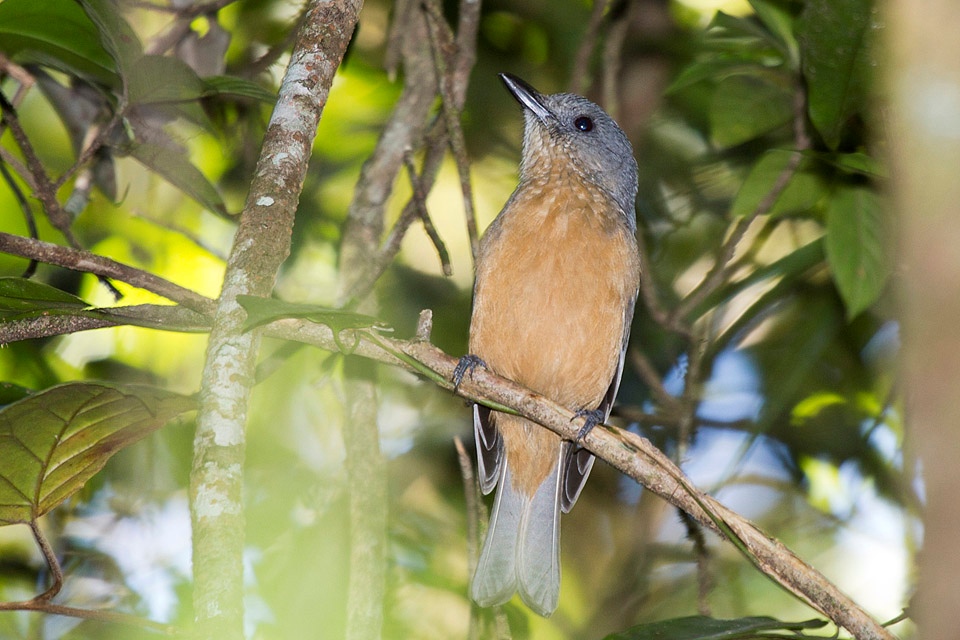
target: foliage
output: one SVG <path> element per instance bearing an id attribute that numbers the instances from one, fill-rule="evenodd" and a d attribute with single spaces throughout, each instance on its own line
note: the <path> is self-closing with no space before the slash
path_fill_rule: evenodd
<path id="1" fill-rule="evenodd" d="M 901 451 L 905 431 L 891 365 L 898 346 L 886 292 L 890 276 L 884 191 L 887 171 L 875 153 L 886 142 L 871 110 L 881 99 L 876 80 L 882 24 L 870 0 L 752 0 L 741 16 L 720 11 L 701 27 L 678 5 L 626 1 L 595 14 L 597 41 L 584 34 L 590 11 L 581 4 L 485 2 L 478 22 L 477 59 L 461 115 L 480 227 L 491 220 L 514 184 L 521 118 L 494 73 L 510 69 L 546 91 L 558 90 L 581 58 L 587 65 L 570 86 L 606 104 L 634 141 L 642 171 L 638 212 L 647 261 L 630 358 L 615 416 L 678 460 L 693 480 L 819 565 L 850 591 L 870 597 L 864 566 L 830 555 L 833 548 L 855 555 L 861 529 L 887 518 L 872 543 L 902 560 L 876 564 L 891 586 L 869 606 L 890 619 L 904 603 L 916 497 L 912 464 Z M 42 264 L 28 281 L 23 258 L 0 256 L 0 381 L 1 524 L 43 522 L 70 585 L 92 584 L 107 596 L 90 604 L 168 623 L 190 620 L 190 580 L 179 569 L 189 546 L 189 530 L 164 528 L 182 518 L 193 444 L 189 429 L 160 427 L 194 406 L 183 394 L 199 389 L 205 333 L 223 280 L 223 264 L 251 176 L 291 34 L 302 17 L 275 0 L 152 6 L 103 0 L 0 1 L 2 231 L 89 250 L 176 285 L 157 290 L 76 262 L 73 272 Z M 247 626 L 256 637 L 312 637 L 320 623 L 331 638 L 346 635 L 352 542 L 350 499 L 364 488 L 348 485 L 343 433 L 357 428 L 349 398 L 357 380 L 373 380 L 389 506 L 384 637 L 458 637 L 510 627 L 513 637 L 782 637 L 819 628 L 822 622 L 782 623 L 809 616 L 809 609 L 771 587 L 731 546 L 670 520 L 664 503 L 607 469 L 598 469 L 576 510 L 564 520 L 564 589 L 558 616 L 544 621 L 511 604 L 500 613 L 472 611 L 466 599 L 468 504 L 451 438 L 468 431 L 469 414 L 453 396 L 382 364 L 372 373 L 348 358 L 267 339 L 251 398 L 246 443 Z M 248 331 L 282 317 L 306 318 L 339 332 L 393 326 L 397 336 L 412 337 L 420 308 L 433 309 L 433 342 L 453 354 L 465 352 L 471 276 L 460 183 L 448 158 L 428 199 L 429 143 L 406 155 L 410 170 L 383 183 L 387 231 L 373 239 L 379 251 L 408 201 L 422 209 L 360 310 L 335 308 L 344 301 L 340 253 L 351 219 L 350 194 L 415 66 L 408 56 L 398 71 L 390 5 L 368 2 L 323 114 L 294 229 L 292 252 L 275 286 L 277 300 L 240 297 Z M 44 569 L 14 538 L 1 538 L 0 601 L 31 598 Z M 0 612 L 0 636 L 31 637 L 45 624 L 38 614 Z M 82 622 L 63 637 L 112 637 L 117 626 L 103 620 Z M 427 130 L 456 100 L 443 87 L 427 102 Z M 131 552 L 97 524 L 105 518 L 143 545 Z M 631 83 L 643 77 L 664 95 L 652 109 Z M 418 44 L 450 53 L 438 31 L 430 31 Z M 93 587 L 77 586 L 70 598 L 94 600 Z M 455 275 L 441 275 L 445 242 Z M 694 607 L 728 619 L 688 617 Z M 91 273 L 110 279 L 121 301 Z M 373 269 L 382 255 L 369 253 L 362 262 Z"/>

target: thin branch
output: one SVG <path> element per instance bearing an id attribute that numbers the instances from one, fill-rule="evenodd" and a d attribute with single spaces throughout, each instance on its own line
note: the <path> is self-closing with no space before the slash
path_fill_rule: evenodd
<path id="1" fill-rule="evenodd" d="M 794 153 L 769 190 L 749 215 L 739 219 L 721 248 L 716 262 L 700 284 L 689 294 L 673 312 L 667 323 L 672 326 L 683 323 L 685 318 L 732 275 L 731 262 L 739 244 L 754 221 L 759 217 L 767 214 L 776 203 L 799 168 L 803 158 L 803 151 L 809 149 L 811 143 L 805 128 L 806 106 L 804 90 L 798 87 L 794 95 Z"/>
<path id="2" fill-rule="evenodd" d="M 413 192 L 412 200 L 426 232 L 433 244 L 438 254 L 441 264 L 442 271 L 445 276 L 452 276 L 452 269 L 449 254 L 430 217 L 426 207 L 426 196 L 423 190 L 421 181 L 417 175 L 415 167 L 409 153 L 404 155 L 404 163 L 407 169 Z"/>
<path id="3" fill-rule="evenodd" d="M 21 125 L 13 105 L 9 102 L 4 94 L 0 91 L 0 108 L 5 122 L 25 159 L 27 168 L 33 179 L 35 187 L 35 194 L 42 204 L 45 212 L 52 225 L 60 231 L 65 236 L 72 246 L 79 246 L 70 228 L 72 221 L 70 217 L 62 208 L 56 197 L 56 189 Z"/>
<path id="4" fill-rule="evenodd" d="M 86 609 L 63 605 L 37 599 L 27 601 L 17 602 L 0 602 L 0 611 L 31 611 L 76 618 L 93 620 L 101 622 L 123 624 L 161 633 L 168 636 L 177 636 L 181 633 L 173 626 L 148 620 L 136 615 L 103 610 Z"/>
<path id="5" fill-rule="evenodd" d="M 661 497 L 689 514 L 702 525 L 722 535 L 718 520 L 740 540 L 758 568 L 788 590 L 861 640 L 894 640 L 893 636 L 821 574 L 796 556 L 780 542 L 770 537 L 755 525 L 695 488 L 678 467 L 644 437 L 604 424 L 590 432 L 580 443 L 593 453 Z M 584 422 L 566 408 L 513 382 L 482 369 L 478 369 L 462 381 L 457 391 L 458 395 L 499 409 L 517 413 L 570 440 L 575 439 Z M 352 354 L 403 367 L 427 377 L 440 386 L 453 390 L 452 375 L 458 361 L 427 342 L 395 340 L 358 330 Z M 340 351 L 329 327 L 293 320 L 281 320 L 267 326 L 268 335 L 306 342 L 331 351 Z"/>
<path id="6" fill-rule="evenodd" d="M 424 3 L 425 12 L 428 18 L 428 31 L 441 97 L 441 112 L 445 123 L 450 148 L 455 160 L 460 181 L 466 225 L 471 248 L 471 254 L 475 263 L 479 250 L 479 237 L 473 203 L 472 190 L 465 139 L 460 123 L 460 112 L 463 104 L 458 104 L 452 88 L 453 74 L 448 70 L 447 59 L 455 59 L 455 44 L 440 10 L 435 0 L 431 0 Z"/>
<path id="7" fill-rule="evenodd" d="M 61 590 L 63 583 L 63 573 L 60 564 L 52 547 L 40 528 L 39 524 L 36 519 L 29 521 L 29 526 L 32 534 L 37 544 L 40 549 L 49 568 L 53 579 L 50 587 L 41 594 L 36 597 L 35 600 L 47 602 L 57 595 Z"/>
<path id="8" fill-rule="evenodd" d="M 585 32 L 575 55 L 568 88 L 571 93 L 583 94 L 589 86 L 590 61 L 596 46 L 600 28 L 604 21 L 607 7 L 612 0 L 594 0 L 590 18 Z M 607 104 L 608 110 L 611 105 Z"/>
<path id="9" fill-rule="evenodd" d="M 211 314 L 215 306 L 214 301 L 191 290 L 171 282 L 153 274 L 83 250 L 64 247 L 43 241 L 0 232 L 0 252 L 35 260 L 82 272 L 86 272 L 105 278 L 111 278 L 157 294 L 206 316 Z"/>
<path id="10" fill-rule="evenodd" d="M 0 346 L 23 340 L 43 338 L 101 328 L 119 326 L 132 326 L 145 327 L 166 331 L 197 333 L 209 331 L 211 319 L 187 308 L 179 306 L 144 304 L 128 306 L 81 310 L 71 313 L 45 314 L 33 317 L 3 320 L 0 324 Z"/>
<path id="11" fill-rule="evenodd" d="M 620 97 L 618 88 L 622 63 L 622 56 L 623 46 L 631 23 L 633 10 L 637 5 L 629 0 L 618 0 L 618 4 L 610 11 L 617 14 L 610 27 L 603 49 L 603 103 L 608 112 L 615 120 L 619 120 Z"/>
<path id="12" fill-rule="evenodd" d="M 341 278 L 338 302 L 349 300 L 348 307 L 364 299 L 399 249 L 399 242 L 406 230 L 416 217 L 416 205 L 409 201 L 391 234 L 400 228 L 395 251 L 392 246 L 389 256 L 379 249 L 384 226 L 385 208 L 402 165 L 405 152 L 423 147 L 427 120 L 437 92 L 436 81 L 426 47 L 427 27 L 423 13 L 413 9 L 399 13 L 400 5 L 391 30 L 391 47 L 399 47 L 404 67 L 404 85 L 401 95 L 388 119 L 372 153 L 363 166 L 344 226 L 339 258 Z M 420 183 L 425 194 L 432 185 L 432 179 L 425 179 L 430 164 L 425 161 Z"/>

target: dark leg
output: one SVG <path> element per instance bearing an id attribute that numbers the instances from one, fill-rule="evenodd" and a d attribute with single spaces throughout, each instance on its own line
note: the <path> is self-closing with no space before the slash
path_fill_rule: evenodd
<path id="1" fill-rule="evenodd" d="M 575 440 L 578 445 L 582 440 L 595 426 L 604 422 L 605 418 L 604 411 L 600 409 L 589 410 L 581 409 L 575 412 L 574 418 L 585 418 L 585 422 L 583 426 L 579 431 Z"/>
<path id="2" fill-rule="evenodd" d="M 478 355 L 468 354 L 460 358 L 452 376 L 452 380 L 454 383 L 454 391 L 457 391 L 465 375 L 469 372 L 472 376 L 472 372 L 478 367 L 488 368 L 486 364 Z"/>

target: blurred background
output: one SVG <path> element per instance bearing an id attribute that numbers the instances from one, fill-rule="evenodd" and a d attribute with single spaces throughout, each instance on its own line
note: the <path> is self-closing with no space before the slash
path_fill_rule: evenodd
<path id="1" fill-rule="evenodd" d="M 631 353 L 612 422 L 649 438 L 679 463 L 697 485 L 786 544 L 882 621 L 898 617 L 911 595 L 922 489 L 905 436 L 902 401 L 895 377 L 900 335 L 886 290 L 882 97 L 872 75 L 881 25 L 870 2 L 792 1 L 635 0 L 609 3 L 488 0 L 482 4 L 473 70 L 461 114 L 478 228 L 490 223 L 515 186 L 522 134 L 521 110 L 497 79 L 497 72 L 514 72 L 545 93 L 575 89 L 608 108 L 632 140 L 641 171 L 637 213 L 646 259 L 646 285 L 632 330 Z M 246 476 L 246 629 L 251 638 L 344 637 L 350 538 L 343 432 L 352 428 L 344 386 L 354 371 L 345 357 L 267 340 L 262 380 L 251 397 Z M 559 611 L 543 620 L 515 601 L 504 607 L 513 638 L 600 638 L 638 623 L 702 613 L 724 618 L 757 615 L 800 621 L 817 615 L 757 571 L 734 547 L 689 526 L 670 505 L 600 463 L 576 507 L 562 522 L 563 580 Z M 470 615 L 465 488 L 453 441 L 459 435 L 472 450 L 470 411 L 462 400 L 400 369 L 375 369 L 378 426 L 388 492 L 388 574 L 384 638 L 467 638 Z M 109 607 L 168 622 L 191 621 L 189 476 L 193 429 L 182 419 L 117 455 L 83 491 L 44 519 L 67 573 L 64 597 L 78 606 Z M 362 165 L 371 153 L 403 86 L 383 69 L 394 6 L 383 0 L 365 2 L 359 26 L 324 110 L 287 260 L 275 293 L 287 300 L 338 305 L 340 236 Z M 117 153 L 111 162 L 115 192 L 97 189 L 72 226 L 83 247 L 216 297 L 235 223 L 136 158 Z M 457 167 L 448 153 L 425 205 L 450 255 L 452 275 L 444 277 L 436 249 L 419 223 L 410 226 L 397 257 L 374 286 L 372 309 L 402 338 L 411 337 L 421 308 L 434 310 L 433 342 L 455 357 L 465 353 L 473 268 Z M 206 336 L 122 326 L 11 344 L 0 350 L 0 380 L 36 390 L 69 380 L 97 379 L 148 383 L 189 394 L 199 389 Z M 210 126 L 181 119 L 164 128 L 219 194 L 227 212 L 241 211 L 271 104 L 241 98 L 201 102 Z M 243 0 L 189 22 L 196 39 L 229 34 L 222 71 L 277 90 L 300 5 L 280 0 Z M 51 174 L 63 173 L 76 158 L 70 132 L 50 96 L 35 87 L 16 111 Z M 43 578 L 43 563 L 25 526 L 0 527 L 0 600 L 27 599 Z M 0 613 L 0 638 L 138 637 L 146 634 L 100 623 L 22 613 Z M 115 304 L 112 294 L 93 277 L 40 264 L 36 278 L 102 307 Z M 123 3 L 123 15 L 145 43 L 164 31 L 176 13 L 164 3 Z M 26 236 L 29 231 L 12 189 L 0 185 L 0 230 Z M 819 83 L 850 51 L 857 46 L 857 66 L 844 77 L 855 88 L 838 95 Z M 399 175 L 387 203 L 388 229 L 413 193 L 405 172 Z M 158 302 L 157 297 L 118 282 L 123 304 Z M 0 254 L 0 276 L 20 275 L 27 261 Z M 62 235 L 38 215 L 39 238 L 63 244 Z M 762 203 L 790 162 L 786 185 L 773 203 Z M 732 255 L 720 257 L 734 233 L 744 236 Z M 6 131 L 0 144 L 16 158 L 18 149 Z M 894 627 L 900 638 L 913 637 L 909 621 Z M 454 25 L 458 6 L 448 1 L 442 9 Z M 68 75 L 54 68 L 49 76 L 66 86 Z M 1 86 L 8 97 L 16 85 L 7 77 Z"/>

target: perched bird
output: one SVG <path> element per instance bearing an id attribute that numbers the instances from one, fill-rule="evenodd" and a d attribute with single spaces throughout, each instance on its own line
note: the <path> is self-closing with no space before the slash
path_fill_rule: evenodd
<path id="1" fill-rule="evenodd" d="M 526 386 L 587 417 L 585 431 L 608 418 L 619 385 L 639 283 L 640 273 L 635 212 L 639 172 L 628 139 L 612 118 L 593 102 L 574 94 L 542 95 L 515 75 L 499 75 L 524 110 L 525 128 L 518 186 L 482 239 L 477 261 L 468 355 L 461 360 L 457 380 L 480 362 L 494 372 Z M 523 418 L 473 406 L 481 490 L 486 494 L 497 488 L 487 535 L 471 586 L 471 597 L 483 607 L 504 603 L 518 590 L 523 601 L 539 615 L 548 616 L 557 608 L 560 586 L 559 515 L 572 509 L 595 462 L 590 452 Z"/>

